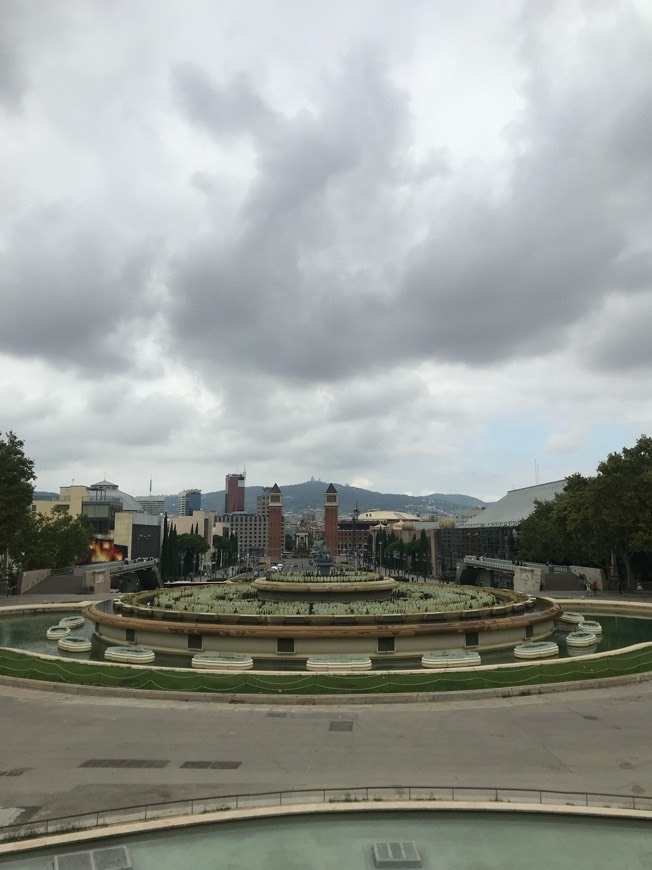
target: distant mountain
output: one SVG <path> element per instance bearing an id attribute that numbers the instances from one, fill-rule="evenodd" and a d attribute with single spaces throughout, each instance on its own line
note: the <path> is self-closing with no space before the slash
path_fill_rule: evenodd
<path id="1" fill-rule="evenodd" d="M 436 493 L 424 496 L 412 496 L 404 494 L 387 494 L 341 484 L 333 483 L 339 495 L 339 511 L 341 515 L 350 514 L 357 504 L 361 512 L 373 510 L 389 510 L 402 511 L 426 516 L 432 514 L 437 516 L 451 514 L 463 509 L 475 507 L 484 507 L 488 504 L 469 495 Z M 300 484 L 281 485 L 284 514 L 299 514 L 323 508 L 325 491 L 329 482 L 311 480 Z M 203 493 L 202 500 L 202 509 L 224 512 L 225 490 Z M 245 511 L 255 512 L 257 496 L 262 492 L 263 488 L 258 486 L 247 486 L 245 492 Z M 177 496 L 166 496 L 166 507 L 170 513 L 176 510 Z"/>
<path id="2" fill-rule="evenodd" d="M 39 501 L 42 500 L 47 501 L 54 500 L 58 500 L 60 496 L 60 493 L 55 493 L 44 491 L 35 491 L 33 494 L 33 500 Z"/>

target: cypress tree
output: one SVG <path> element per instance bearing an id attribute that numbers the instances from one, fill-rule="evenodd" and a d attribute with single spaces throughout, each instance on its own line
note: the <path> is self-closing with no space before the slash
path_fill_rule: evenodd
<path id="1" fill-rule="evenodd" d="M 177 545 L 177 534 L 176 525 L 171 527 L 169 538 L 169 559 L 168 561 L 169 575 L 171 579 L 178 579 L 180 569 L 178 548 Z"/>
<path id="2" fill-rule="evenodd" d="M 169 540 L 168 517 L 166 512 L 164 516 L 163 538 L 159 564 L 160 569 L 161 579 L 164 581 L 168 579 L 168 560 Z"/>

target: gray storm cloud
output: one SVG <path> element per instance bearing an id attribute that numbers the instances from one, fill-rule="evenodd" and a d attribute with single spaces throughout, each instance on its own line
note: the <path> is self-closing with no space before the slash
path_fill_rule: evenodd
<path id="1" fill-rule="evenodd" d="M 176 264 L 172 278 L 174 338 L 196 354 L 198 334 L 214 340 L 205 344 L 209 356 L 225 361 L 237 354 L 239 364 L 269 375 L 328 382 L 375 369 L 391 352 L 393 365 L 429 359 L 476 365 L 544 352 L 567 341 L 567 328 L 599 307 L 608 294 L 633 284 L 649 284 L 649 258 L 640 256 L 629 262 L 622 257 L 650 211 L 639 190 L 649 177 L 649 91 L 640 81 L 650 81 L 652 49 L 649 33 L 612 44 L 608 67 L 601 62 L 605 34 L 586 32 L 579 52 L 589 73 L 554 88 L 535 50 L 533 26 L 545 26 L 545 19 L 525 22 L 522 58 L 533 57 L 523 73 L 523 110 L 507 132 L 513 160 L 508 186 L 498 197 L 480 188 L 472 193 L 445 170 L 426 187 L 420 183 L 414 156 L 409 94 L 392 84 L 388 66 L 374 52 L 353 53 L 327 84 L 320 105 L 291 117 L 267 105 L 249 80 L 216 85 L 198 70 L 176 74 L 180 109 L 190 124 L 220 142 L 235 131 L 252 139 L 257 165 L 239 212 L 234 243 L 217 251 L 205 242 Z M 408 242 L 418 220 L 425 238 L 415 245 Z"/>

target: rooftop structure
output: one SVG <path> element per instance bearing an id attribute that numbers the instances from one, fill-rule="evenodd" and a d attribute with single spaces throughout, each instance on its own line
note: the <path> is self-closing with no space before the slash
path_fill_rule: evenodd
<path id="1" fill-rule="evenodd" d="M 477 528 L 501 526 L 516 526 L 529 517 L 535 509 L 537 501 L 549 501 L 566 488 L 566 479 L 556 481 L 513 490 L 509 491 L 505 496 L 462 524 L 462 528 Z"/>

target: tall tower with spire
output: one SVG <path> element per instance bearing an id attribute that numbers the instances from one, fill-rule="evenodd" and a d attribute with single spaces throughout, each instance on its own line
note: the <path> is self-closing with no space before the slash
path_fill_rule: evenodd
<path id="1" fill-rule="evenodd" d="M 330 551 L 335 561 L 338 555 L 338 530 L 339 510 L 337 490 L 331 482 L 325 492 L 324 511 L 324 540 L 326 546 Z"/>
<path id="2" fill-rule="evenodd" d="M 268 556 L 273 561 L 280 561 L 283 548 L 283 523 L 282 500 L 282 494 L 278 484 L 275 483 L 270 489 L 268 495 Z"/>

